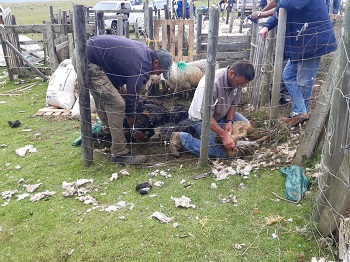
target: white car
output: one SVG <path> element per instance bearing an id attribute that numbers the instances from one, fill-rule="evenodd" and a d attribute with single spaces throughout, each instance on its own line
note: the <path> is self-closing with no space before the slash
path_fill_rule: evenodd
<path id="1" fill-rule="evenodd" d="M 251 14 L 253 9 L 253 0 L 246 0 L 245 9 L 245 14 Z M 243 8 L 243 0 L 238 0 L 237 3 L 237 10 L 239 14 L 240 14 Z M 254 0 L 255 4 L 255 10 L 260 10 L 260 0 Z"/>
<path id="2" fill-rule="evenodd" d="M 92 7 L 92 10 L 98 11 L 102 11 L 121 10 L 121 4 L 124 3 L 127 10 L 136 10 L 136 9 L 132 4 L 130 1 L 101 1 Z M 118 24 L 117 18 L 114 17 L 117 15 L 117 11 L 116 13 L 105 13 L 104 18 L 105 16 L 105 26 L 106 30 L 111 30 L 112 35 L 117 33 L 117 22 Z M 142 23 L 139 23 L 138 28 L 139 26 L 139 30 L 142 29 L 143 25 L 143 18 L 144 14 L 142 13 L 130 13 L 128 14 L 130 15 L 126 14 L 123 15 L 123 19 L 128 20 L 131 26 L 134 26 L 135 22 L 137 22 L 138 19 L 142 20 Z M 138 6 L 137 10 L 138 8 L 139 10 L 139 4 Z"/>

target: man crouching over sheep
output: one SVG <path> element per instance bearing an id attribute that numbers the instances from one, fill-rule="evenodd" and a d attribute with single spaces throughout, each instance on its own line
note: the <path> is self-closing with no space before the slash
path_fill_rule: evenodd
<path id="1" fill-rule="evenodd" d="M 112 140 L 112 144 L 110 150 L 111 156 L 111 161 L 115 163 L 132 165 L 142 163 L 146 161 L 146 157 L 142 155 L 131 155 L 128 148 L 123 128 L 124 116 L 127 117 L 128 126 L 133 127 L 135 122 L 135 117 L 138 95 L 152 74 L 159 75 L 163 73 L 164 78 L 168 78 L 170 68 L 172 64 L 172 57 L 170 53 L 164 49 L 156 50 L 152 50 L 145 45 L 138 42 L 123 37 L 111 35 L 99 35 L 89 39 L 87 43 L 87 52 L 90 90 L 96 104 L 97 112 L 104 128 L 105 132 L 110 133 Z"/>
<path id="2" fill-rule="evenodd" d="M 211 119 L 211 126 L 209 142 L 209 158 L 227 158 L 227 150 L 231 150 L 235 147 L 235 143 L 231 135 L 233 121 L 244 121 L 250 123 L 247 119 L 240 114 L 236 112 L 236 106 L 239 102 L 241 97 L 242 89 L 248 82 L 254 79 L 255 73 L 253 65 L 249 61 L 241 60 L 228 67 L 216 70 L 215 73 L 213 97 L 214 104 Z M 185 150 L 196 155 L 200 155 L 201 140 L 194 137 L 190 134 L 185 132 L 174 132 L 171 137 L 170 146 L 170 150 L 175 157 L 179 157 L 179 152 Z M 201 134 L 204 97 L 205 83 L 205 75 L 200 81 L 194 95 L 189 111 L 189 118 L 192 122 L 192 125 L 199 135 Z M 217 135 L 221 138 L 222 144 L 216 144 Z"/>

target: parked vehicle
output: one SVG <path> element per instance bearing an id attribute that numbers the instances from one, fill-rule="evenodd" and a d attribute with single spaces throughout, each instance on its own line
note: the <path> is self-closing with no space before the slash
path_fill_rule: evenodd
<path id="1" fill-rule="evenodd" d="M 164 7 L 166 5 L 168 5 L 168 9 L 170 12 L 170 16 L 172 16 L 175 8 L 176 8 L 176 6 L 175 1 L 171 0 L 150 0 L 149 5 L 151 7 L 153 7 L 153 9 L 161 10 L 160 13 L 161 18 L 165 18 Z"/>
<path id="2" fill-rule="evenodd" d="M 136 10 L 135 8 L 130 1 L 122 1 L 118 0 L 120 1 L 101 1 L 92 7 L 92 10 L 99 11 L 106 11 L 117 10 L 115 11 L 121 10 L 121 4 L 124 3 L 125 5 L 125 9 L 130 10 Z M 111 30 L 112 35 L 117 33 L 117 25 L 118 23 L 117 18 L 114 17 L 119 13 L 117 12 L 115 13 L 107 13 L 104 15 L 105 19 L 105 26 L 106 30 Z M 130 25 L 134 26 L 136 22 L 138 22 L 138 30 L 142 29 L 143 25 L 143 13 L 125 13 L 127 14 L 123 14 L 123 20 L 125 21 L 129 21 Z M 139 24 L 138 19 L 142 18 L 142 23 L 140 23 Z"/>
<path id="3" fill-rule="evenodd" d="M 246 1 L 245 8 L 245 14 L 251 14 L 253 11 L 253 0 L 245 0 Z M 241 12 L 243 8 L 243 2 L 244 0 L 237 0 L 237 10 L 240 15 L 241 13 Z M 255 4 L 255 10 L 260 10 L 260 0 L 254 0 Z"/>

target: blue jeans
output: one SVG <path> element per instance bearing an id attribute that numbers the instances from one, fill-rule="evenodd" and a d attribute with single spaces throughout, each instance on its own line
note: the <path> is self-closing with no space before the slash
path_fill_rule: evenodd
<path id="1" fill-rule="evenodd" d="M 181 139 L 183 148 L 187 151 L 193 153 L 191 154 L 200 155 L 201 141 L 200 139 L 194 137 L 190 134 L 185 132 L 181 132 Z M 209 140 L 209 158 L 226 158 L 227 154 L 226 150 L 222 144 L 216 144 L 217 133 L 211 130 L 210 129 Z M 202 121 L 192 121 L 192 125 L 198 134 L 201 134 L 202 128 Z M 233 121 L 241 121 L 250 122 L 240 114 L 236 112 L 234 116 Z M 217 122 L 223 129 L 226 122 L 225 117 Z"/>
<path id="2" fill-rule="evenodd" d="M 341 0 L 333 0 L 333 7 L 332 14 L 338 14 L 340 3 Z M 330 0 L 328 0 L 326 1 L 327 9 L 328 10 L 329 10 Z"/>
<path id="3" fill-rule="evenodd" d="M 284 69 L 283 74 L 283 78 L 288 90 L 291 100 L 292 106 L 292 110 L 291 117 L 307 113 L 308 108 L 312 94 L 314 84 L 318 70 L 320 61 L 320 57 L 304 60 L 298 63 L 292 63 L 289 59 Z"/>

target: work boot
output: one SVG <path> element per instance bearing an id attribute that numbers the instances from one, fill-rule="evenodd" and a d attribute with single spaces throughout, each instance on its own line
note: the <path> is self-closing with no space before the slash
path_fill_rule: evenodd
<path id="1" fill-rule="evenodd" d="M 170 143 L 170 150 L 172 154 L 176 157 L 180 157 L 179 151 L 180 152 L 182 148 L 181 136 L 181 133 L 179 132 L 173 132 L 171 136 Z"/>
<path id="2" fill-rule="evenodd" d="M 136 165 L 141 164 L 145 162 L 146 162 L 146 156 L 142 155 L 138 155 L 136 156 L 129 154 L 125 155 L 113 156 L 112 155 L 111 162 L 124 165 Z"/>
<path id="3" fill-rule="evenodd" d="M 308 114 L 302 114 L 297 116 L 296 116 L 287 120 L 288 124 L 292 127 L 297 126 L 299 124 L 301 124 L 309 120 L 309 118 Z"/>

